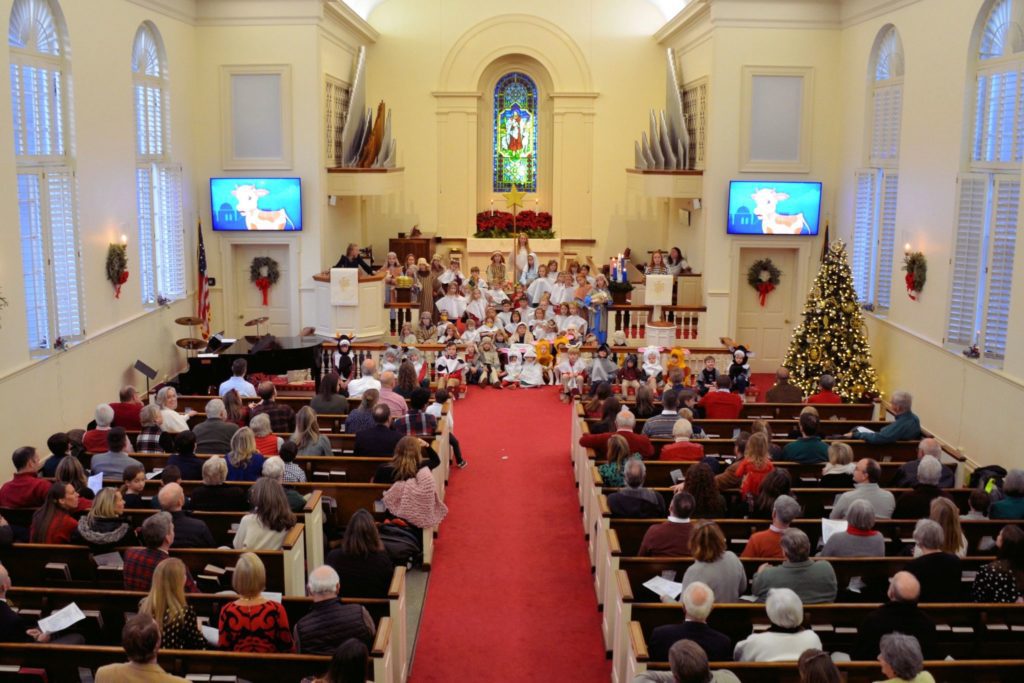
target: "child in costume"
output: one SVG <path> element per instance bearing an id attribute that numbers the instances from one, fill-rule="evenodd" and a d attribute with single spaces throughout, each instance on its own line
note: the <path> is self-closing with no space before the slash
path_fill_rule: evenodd
<path id="1" fill-rule="evenodd" d="M 715 358 L 709 355 L 704 358 L 704 367 L 698 375 L 696 381 L 699 394 L 702 396 L 715 387 L 718 377 L 718 372 L 715 366 Z"/>
<path id="2" fill-rule="evenodd" d="M 461 319 L 467 308 L 467 299 L 459 294 L 459 286 L 454 282 L 447 284 L 447 294 L 435 303 L 436 308 L 450 320 L 454 321 Z"/>
<path id="3" fill-rule="evenodd" d="M 449 390 L 452 396 L 458 396 L 458 388 L 462 381 L 465 363 L 457 357 L 457 348 L 453 340 L 446 344 L 444 352 L 436 361 L 435 366 L 438 377 L 438 386 L 444 386 Z"/>
<path id="4" fill-rule="evenodd" d="M 614 383 L 619 369 L 617 365 L 610 357 L 610 349 L 607 344 L 601 344 L 598 348 L 596 356 L 593 360 L 590 368 L 591 390 L 592 392 L 596 390 L 596 386 L 601 382 L 605 382 Z"/>
<path id="5" fill-rule="evenodd" d="M 576 302 L 568 303 L 569 316 L 563 322 L 563 330 L 573 326 L 581 335 L 585 335 L 587 330 L 588 324 L 586 320 L 580 315 L 580 307 Z"/>
<path id="6" fill-rule="evenodd" d="M 486 369 L 478 352 L 475 344 L 471 342 L 466 346 L 464 364 L 465 362 L 464 376 L 468 385 L 477 385 L 485 375 Z"/>
<path id="7" fill-rule="evenodd" d="M 397 346 L 388 346 L 383 352 L 381 356 L 381 361 L 380 372 L 386 372 L 390 371 L 397 374 L 398 368 L 400 361 L 400 352 Z"/>
<path id="8" fill-rule="evenodd" d="M 651 387 L 652 391 L 656 391 L 657 387 L 661 385 L 663 377 L 663 367 L 661 361 L 661 349 L 657 347 L 646 347 L 640 350 L 643 354 L 642 374 L 644 378 Z"/>
<path id="9" fill-rule="evenodd" d="M 557 367 L 562 386 L 561 400 L 566 403 L 571 397 L 581 394 L 586 375 L 584 365 L 580 359 L 580 352 L 578 347 L 572 346 L 568 348 L 567 358 L 561 363 Z"/>
<path id="10" fill-rule="evenodd" d="M 485 373 L 481 384 L 501 387 L 500 383 L 503 373 L 501 361 L 499 353 L 494 344 L 492 338 L 488 336 L 483 338 L 480 345 L 480 359 L 484 367 Z"/>
<path id="11" fill-rule="evenodd" d="M 534 338 L 524 322 L 519 322 L 510 338 L 510 342 L 516 344 L 531 344 L 534 342 Z"/>
<path id="12" fill-rule="evenodd" d="M 631 353 L 627 355 L 619 375 L 621 379 L 621 388 L 623 397 L 627 396 L 630 388 L 635 392 L 640 387 L 641 373 L 638 364 L 638 359 L 635 354 Z"/>
<path id="13" fill-rule="evenodd" d="M 465 309 L 467 319 L 471 319 L 478 323 L 485 319 L 487 307 L 487 301 L 484 292 L 480 287 L 471 289 Z"/>
<path id="14" fill-rule="evenodd" d="M 511 350 L 507 350 L 507 356 L 504 374 L 501 384 L 502 388 L 518 388 L 522 366 L 520 357 L 518 353 Z"/>
<path id="15" fill-rule="evenodd" d="M 337 349 L 332 355 L 332 363 L 342 380 L 346 383 L 353 378 L 356 367 L 355 358 L 351 351 L 351 339 L 346 335 L 340 335 L 337 340 Z"/>
<path id="16" fill-rule="evenodd" d="M 412 323 L 407 321 L 408 322 L 403 323 L 399 336 L 399 341 L 404 345 L 419 343 L 419 341 L 413 329 Z"/>
<path id="17" fill-rule="evenodd" d="M 526 294 L 531 304 L 535 306 L 539 304 L 542 294 L 551 292 L 551 283 L 546 276 L 548 271 L 545 265 L 539 265 L 537 273 L 537 277 L 529 283 Z"/>
<path id="18" fill-rule="evenodd" d="M 750 371 L 749 358 L 749 352 L 744 346 L 740 345 L 735 348 L 733 352 L 733 362 L 729 365 L 728 373 L 732 381 L 732 391 L 735 393 L 744 394 L 749 384 Z"/>
<path id="19" fill-rule="evenodd" d="M 530 252 L 527 257 L 527 264 L 525 269 L 523 269 L 519 279 L 519 284 L 526 286 L 530 285 L 535 279 L 539 277 L 539 268 L 544 266 L 538 266 L 536 254 L 532 252 Z"/>
<path id="20" fill-rule="evenodd" d="M 429 371 L 429 367 L 424 361 L 423 357 L 418 348 L 410 347 L 407 351 L 407 359 L 412 363 L 417 375 L 417 382 L 421 387 L 426 388 L 429 386 L 430 378 L 428 377 Z"/>
<path id="21" fill-rule="evenodd" d="M 519 385 L 523 388 L 530 388 L 542 386 L 544 384 L 543 369 L 539 363 L 535 349 L 532 346 L 525 351 L 523 364 L 519 376 Z"/>
<path id="22" fill-rule="evenodd" d="M 499 352 L 509 348 L 508 337 L 504 329 L 497 329 L 494 335 L 494 343 L 496 348 Z"/>
<path id="23" fill-rule="evenodd" d="M 432 313 L 429 311 L 422 311 L 420 314 L 419 324 L 415 331 L 416 343 L 432 343 L 437 334 L 437 330 L 432 322 Z"/>

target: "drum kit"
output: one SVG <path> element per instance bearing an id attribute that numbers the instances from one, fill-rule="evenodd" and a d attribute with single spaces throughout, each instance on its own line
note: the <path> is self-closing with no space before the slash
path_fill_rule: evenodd
<path id="1" fill-rule="evenodd" d="M 206 347 L 208 342 L 195 336 L 195 326 L 201 324 L 202 320 L 198 317 L 192 316 L 188 316 L 175 319 L 176 324 L 189 327 L 189 337 L 179 339 L 175 342 L 178 347 L 186 350 L 186 352 L 194 352 Z M 248 321 L 244 323 L 244 327 L 256 327 L 256 338 L 260 337 L 260 326 L 268 322 L 270 317 L 265 316 L 261 316 Z"/>

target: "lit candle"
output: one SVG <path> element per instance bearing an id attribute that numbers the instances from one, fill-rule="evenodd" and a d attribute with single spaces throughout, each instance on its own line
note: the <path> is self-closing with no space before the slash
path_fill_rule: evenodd
<path id="1" fill-rule="evenodd" d="M 494 206 L 494 201 L 492 198 L 490 201 L 490 214 L 492 218 L 494 214 L 493 204 Z"/>
<path id="2" fill-rule="evenodd" d="M 911 245 L 908 241 L 906 244 L 905 242 L 904 249 L 905 253 L 909 253 L 911 249 Z"/>
<path id="3" fill-rule="evenodd" d="M 126 234 L 122 234 L 121 237 L 121 241 L 123 245 L 127 245 L 128 238 Z"/>

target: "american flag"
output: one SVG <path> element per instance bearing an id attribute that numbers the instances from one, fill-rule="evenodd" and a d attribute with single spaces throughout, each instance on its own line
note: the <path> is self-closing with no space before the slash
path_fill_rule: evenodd
<path id="1" fill-rule="evenodd" d="M 207 275 L 207 261 L 202 230 L 201 221 L 197 223 L 198 231 L 197 261 L 198 265 L 197 310 L 197 316 L 201 319 L 200 328 L 203 340 L 210 339 L 210 320 L 209 287 Z"/>

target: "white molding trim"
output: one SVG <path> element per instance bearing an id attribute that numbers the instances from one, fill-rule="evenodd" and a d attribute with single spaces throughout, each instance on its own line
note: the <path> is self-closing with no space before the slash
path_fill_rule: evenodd
<path id="1" fill-rule="evenodd" d="M 357 38 L 370 43 L 376 43 L 381 34 L 358 14 L 347 5 L 339 0 L 325 0 L 324 7 L 324 13 L 325 19 L 334 19 L 356 34 Z"/>
<path id="2" fill-rule="evenodd" d="M 708 17 L 710 10 L 708 0 L 692 0 L 677 14 L 666 22 L 653 36 L 660 45 L 673 38 L 677 33 L 690 29 L 700 20 Z"/>
<path id="3" fill-rule="evenodd" d="M 814 68 L 810 66 L 768 66 L 744 65 L 742 69 L 741 86 L 741 109 L 739 163 L 739 171 L 745 173 L 809 173 L 811 169 L 811 152 L 813 131 Z M 760 76 L 775 77 L 799 77 L 803 79 L 798 157 L 791 160 L 761 160 L 751 159 L 751 137 L 753 85 L 753 79 Z"/>
<path id="4" fill-rule="evenodd" d="M 841 28 L 848 28 L 882 16 L 888 15 L 906 7 L 916 4 L 921 0 L 875 0 L 875 5 L 862 10 L 853 14 L 846 16 L 841 16 L 840 24 Z"/>
<path id="5" fill-rule="evenodd" d="M 191 25 L 196 25 L 197 17 L 197 10 L 195 0 L 126 0 L 129 2 L 145 9 L 155 12 L 172 19 Z"/>
<path id="6" fill-rule="evenodd" d="M 291 64 L 245 65 L 220 65 L 220 98 L 222 133 L 221 140 L 221 162 L 223 170 L 289 170 L 293 168 L 293 140 Z M 232 106 L 233 102 L 231 78 L 237 75 L 275 75 L 280 77 L 281 137 L 281 156 L 266 158 L 235 158 L 233 146 L 234 131 Z"/>

